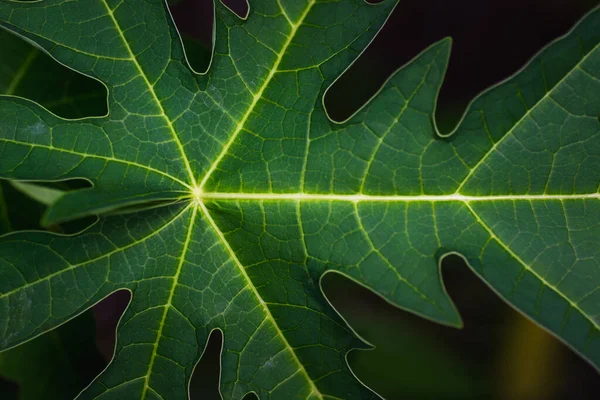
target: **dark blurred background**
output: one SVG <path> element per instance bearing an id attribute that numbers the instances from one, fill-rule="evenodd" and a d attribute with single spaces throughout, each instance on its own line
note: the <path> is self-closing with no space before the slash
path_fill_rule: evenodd
<path id="1" fill-rule="evenodd" d="M 443 279 L 464 320 L 464 329 L 459 330 L 438 325 L 393 307 L 374 294 L 339 275 L 331 274 L 324 278 L 325 292 L 337 309 L 359 334 L 377 347 L 372 351 L 354 351 L 348 356 L 350 364 L 360 380 L 388 399 L 484 399 L 517 400 L 600 399 L 600 374 L 563 344 L 505 304 L 456 257 L 447 257 L 443 263 Z M 344 120 L 369 99 L 392 73 L 432 43 L 447 36 L 454 38 L 453 50 L 445 82 L 440 95 L 437 113 L 438 124 L 443 132 L 449 132 L 460 118 L 467 104 L 481 91 L 513 74 L 547 43 L 568 31 L 587 11 L 600 4 L 600 0 L 402 0 L 380 34 L 362 56 L 329 91 L 325 104 L 335 120 Z M 0 384 L 0 398 L 40 399 L 74 397 L 106 364 L 112 355 L 115 326 L 129 299 L 128 292 L 118 292 L 86 313 L 53 332 L 31 342 L 30 354 L 37 354 L 28 367 L 0 357 L 0 372 L 5 378 Z M 173 2 L 171 8 L 178 27 L 185 37 L 203 43 L 203 47 L 188 47 L 194 69 L 204 70 L 211 40 L 212 1 L 208 0 L 182 0 Z M 208 347 L 194 374 L 191 391 L 193 399 L 218 399 L 218 363 L 221 335 L 217 332 L 211 336 Z M 32 394 L 26 390 L 29 385 L 46 381 L 51 390 Z M 61 373 L 36 372 L 35 365 L 53 363 Z M 245 14 L 245 0 L 224 1 L 240 14 Z M 78 337 L 72 337 L 73 327 L 84 323 L 92 327 Z M 18 379 L 19 373 L 29 375 L 29 380 Z"/>

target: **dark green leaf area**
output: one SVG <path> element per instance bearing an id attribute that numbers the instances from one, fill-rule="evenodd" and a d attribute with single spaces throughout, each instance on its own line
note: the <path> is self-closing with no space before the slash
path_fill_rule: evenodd
<path id="1" fill-rule="evenodd" d="M 189 68 L 178 33 L 163 2 L 158 0 L 46 0 L 42 2 L 0 2 L 0 25 L 36 44 L 65 65 L 102 81 L 108 88 L 108 115 L 65 121 L 36 104 L 18 97 L 0 97 L 0 177 L 21 180 L 87 179 L 93 187 L 68 193 L 51 206 L 44 221 L 50 223 L 88 215 L 101 215 L 97 223 L 77 236 L 63 236 L 39 232 L 15 233 L 0 237 L 0 349 L 10 348 L 58 326 L 118 289 L 130 290 L 133 298 L 118 327 L 115 358 L 79 397 L 83 399 L 185 399 L 192 372 L 213 329 L 223 331 L 221 391 L 224 398 L 240 398 L 252 391 L 261 398 L 361 399 L 377 396 L 355 379 L 345 360 L 349 349 L 366 347 L 329 304 L 321 291 L 320 276 L 334 270 L 371 289 L 391 303 L 444 325 L 461 326 L 460 318 L 443 286 L 438 265 L 441 257 L 453 251 L 466 259 L 472 269 L 502 297 L 571 346 L 596 366 L 600 365 L 600 192 L 600 96 L 600 10 L 592 11 L 572 32 L 544 49 L 519 73 L 475 98 L 455 132 L 445 138 L 438 134 L 434 118 L 436 102 L 450 54 L 450 39 L 433 44 L 392 77 L 374 98 L 345 123 L 331 122 L 321 100 L 327 89 L 371 41 L 394 7 L 394 0 L 372 5 L 360 0 L 269 0 L 252 2 L 247 20 L 240 19 L 220 3 L 216 4 L 215 47 L 209 72 L 197 75 Z"/>

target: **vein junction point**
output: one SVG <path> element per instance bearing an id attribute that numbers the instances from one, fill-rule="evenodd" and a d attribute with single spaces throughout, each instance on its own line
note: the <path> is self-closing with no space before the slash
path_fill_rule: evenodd
<path id="1" fill-rule="evenodd" d="M 192 201 L 197 205 L 198 205 L 202 204 L 203 196 L 203 191 L 201 187 L 199 186 L 197 186 L 193 188 L 191 193 L 192 195 Z"/>

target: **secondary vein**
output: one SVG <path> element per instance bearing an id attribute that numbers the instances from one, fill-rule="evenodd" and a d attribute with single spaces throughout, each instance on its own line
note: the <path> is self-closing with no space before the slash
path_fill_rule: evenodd
<path id="1" fill-rule="evenodd" d="M 154 363 L 157 353 L 158 345 L 161 339 L 162 333 L 164 328 L 166 317 L 171 306 L 175 291 L 176 288 L 179 282 L 179 278 L 191 240 L 191 238 L 198 208 L 196 204 L 193 209 L 188 229 L 175 275 L 174 276 L 172 285 L 170 289 L 169 297 L 165 305 L 157 333 L 156 340 L 154 344 L 149 364 L 147 373 L 144 380 L 144 387 L 142 392 L 141 399 L 145 399 L 147 391 L 152 389 L 149 384 L 150 376 L 152 372 Z"/>
<path id="2" fill-rule="evenodd" d="M 263 84 L 255 95 L 247 111 L 237 125 L 233 133 L 223 148 L 221 152 L 205 174 L 200 183 L 199 188 L 202 189 L 220 162 L 228 152 L 230 147 L 235 141 L 240 132 L 242 131 L 246 122 L 261 98 L 264 91 L 268 86 L 273 77 L 277 71 L 285 53 L 290 45 L 298 29 L 302 24 L 314 4 L 316 0 L 310 0 L 305 10 L 296 24 L 291 24 L 291 31 L 282 48 L 278 54 L 275 62 Z"/>
<path id="3" fill-rule="evenodd" d="M 37 280 L 28 282 L 25 284 L 14 289 L 4 293 L 0 293 L 0 299 L 7 297 L 15 293 L 28 288 L 43 281 L 47 281 L 55 277 L 77 268 L 111 256 L 114 254 L 119 253 L 145 242 L 147 240 L 159 234 L 186 213 L 190 206 L 184 207 L 184 209 L 163 225 L 154 230 L 149 234 L 144 237 L 124 246 L 116 248 L 104 254 L 76 264 L 72 264 L 65 268 L 47 275 Z M 67 263 L 67 260 L 62 259 Z"/>
<path id="4" fill-rule="evenodd" d="M 509 253 L 511 257 L 521 264 L 523 268 L 532 274 L 546 286 L 563 298 L 573 309 L 575 309 L 591 323 L 595 330 L 600 330 L 600 326 L 586 313 L 581 309 L 577 303 L 572 300 L 565 294 L 539 274 L 533 269 L 505 244 L 501 240 L 494 232 L 488 224 L 484 222 L 471 206 L 467 202 L 466 206 L 482 228 L 504 249 Z"/>
<path id="5" fill-rule="evenodd" d="M 496 141 L 477 163 L 471 168 L 469 172 L 462 181 L 456 191 L 456 193 L 460 193 L 461 190 L 480 167 L 502 142 L 511 135 L 516 128 L 519 127 L 524 120 L 531 115 L 531 114 L 545 99 L 549 98 L 556 88 L 560 86 L 571 74 L 574 70 L 579 68 L 591 54 L 593 54 L 600 46 L 600 42 L 586 54 L 580 61 L 576 63 L 570 71 L 563 77 L 548 91 L 530 108 L 523 115 L 498 141 Z"/>
<path id="6" fill-rule="evenodd" d="M 180 153 L 191 182 L 192 186 L 196 186 L 195 176 L 182 144 L 174 128 L 173 123 L 166 113 L 164 108 L 148 78 L 141 67 L 133 51 L 124 35 L 123 31 L 115 17 L 112 9 L 107 4 L 106 0 L 102 0 L 103 5 L 105 6 L 106 10 L 122 40 L 130 56 L 130 60 L 132 61 L 146 85 L 161 113 L 160 115 L 165 121 L 177 146 Z"/>
<path id="7" fill-rule="evenodd" d="M 93 158 L 107 161 L 108 162 L 114 162 L 140 168 L 163 176 L 174 181 L 191 190 L 192 187 L 174 176 L 145 164 L 140 164 L 135 162 L 117 158 L 113 156 L 107 156 L 80 152 L 72 150 L 56 147 L 52 145 L 48 145 L 36 143 L 31 143 L 8 139 L 4 138 L 0 138 L 0 142 L 12 143 L 17 145 L 28 146 L 32 148 L 43 148 L 52 151 L 56 151 L 79 156 L 86 159 Z"/>
<path id="8" fill-rule="evenodd" d="M 267 319 L 269 320 L 286 348 L 288 348 L 292 357 L 297 364 L 300 372 L 304 375 L 311 388 L 311 393 L 316 394 L 319 398 L 324 399 L 324 397 L 320 392 L 306 370 L 304 366 L 298 358 L 293 348 L 289 343 L 283 333 L 280 329 L 266 304 L 258 292 L 252 281 L 248 275 L 245 269 L 230 246 L 224 235 L 213 219 L 203 202 L 198 202 L 199 205 L 203 213 L 220 240 L 233 261 L 248 284 L 249 287 L 258 301 L 259 301 Z"/>

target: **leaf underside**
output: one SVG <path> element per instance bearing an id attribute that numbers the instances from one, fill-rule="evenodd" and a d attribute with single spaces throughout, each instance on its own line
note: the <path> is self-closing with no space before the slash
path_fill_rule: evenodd
<path id="1" fill-rule="evenodd" d="M 34 231 L 0 236 L 0 349 L 9 349 L 60 325 L 120 288 L 132 291 L 132 300 L 118 327 L 114 360 L 78 398 L 186 399 L 189 380 L 212 329 L 223 330 L 221 392 L 224 398 L 241 398 L 251 390 L 263 398 L 368 398 L 377 396 L 358 382 L 344 359 L 350 349 L 367 347 L 328 304 L 318 279 L 329 270 L 346 275 L 398 306 L 443 324 L 460 326 L 461 320 L 442 284 L 439 259 L 452 252 L 462 255 L 473 270 L 503 298 L 567 343 L 595 366 L 600 367 L 600 29 L 600 10 L 592 11 L 573 31 L 544 49 L 517 75 L 483 93 L 470 105 L 457 129 L 446 138 L 438 134 L 434 120 L 436 101 L 450 53 L 450 40 L 435 43 L 393 76 L 366 106 L 343 124 L 331 122 L 321 101 L 326 90 L 370 42 L 396 4 L 391 0 L 373 6 L 361 0 L 255 0 L 245 21 L 217 2 L 215 48 L 209 72 L 199 76 L 188 67 L 180 39 L 165 4 L 158 0 L 98 0 L 19 2 L 1 0 L 0 26 L 35 44 L 65 66 L 103 82 L 109 92 L 107 115 L 65 120 L 15 91 L 28 68 L 25 59 L 0 98 L 0 178 L 43 181 L 85 178 L 94 188 L 68 192 L 52 205 L 43 221 L 51 224 L 86 215 L 104 215 L 90 228 L 74 237 Z"/>

